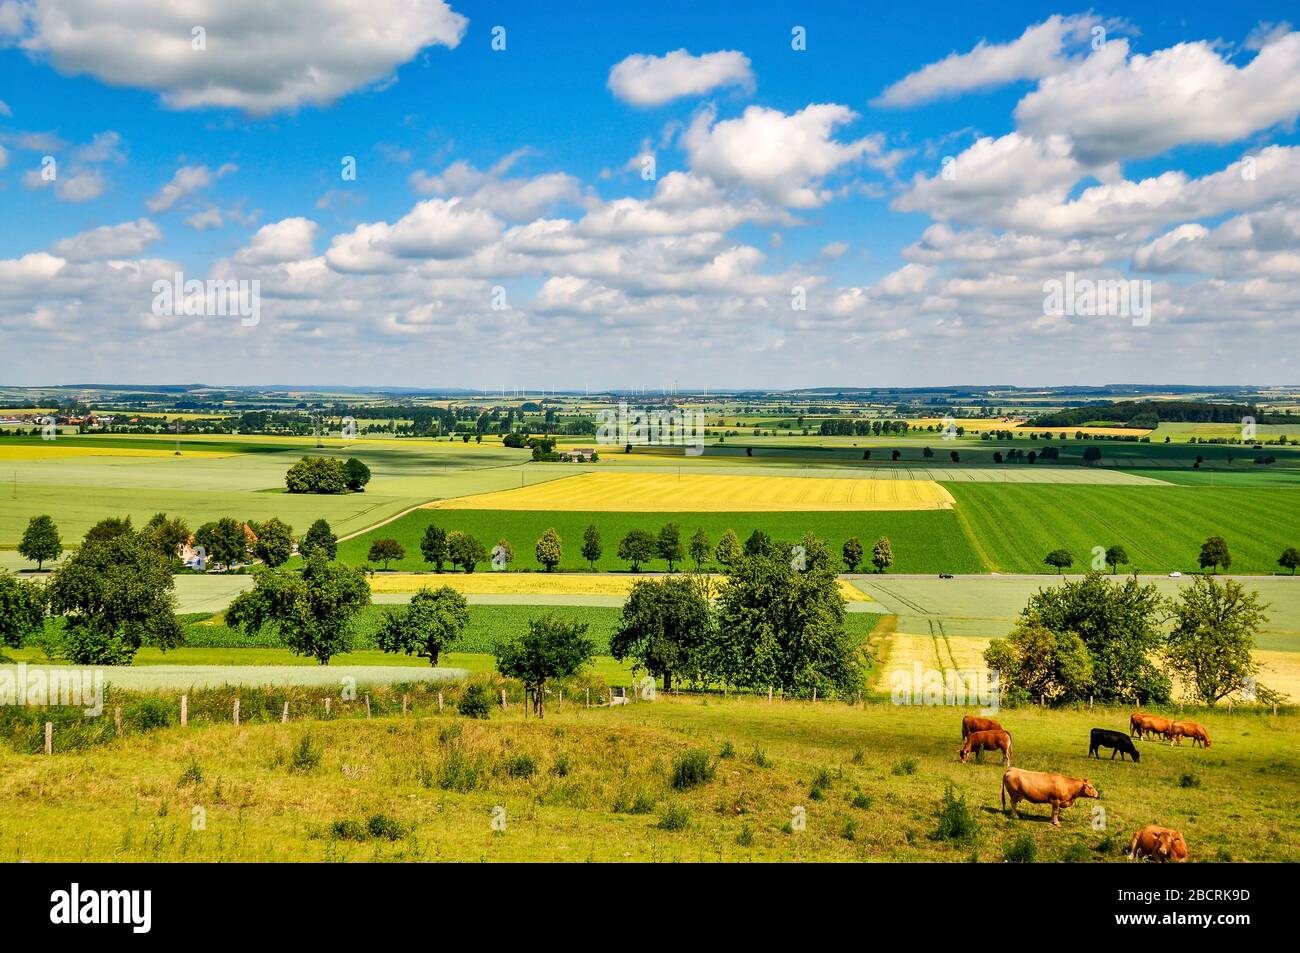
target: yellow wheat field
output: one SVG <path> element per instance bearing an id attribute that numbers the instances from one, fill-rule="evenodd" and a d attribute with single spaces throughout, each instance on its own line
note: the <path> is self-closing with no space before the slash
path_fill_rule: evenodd
<path id="1" fill-rule="evenodd" d="M 13 460 L 57 460 L 90 457 L 160 458 L 174 456 L 174 448 L 145 449 L 134 448 L 81 446 L 61 445 L 57 439 L 38 445 L 0 445 L 0 461 Z M 217 458 L 230 456 L 231 452 L 197 451 L 186 449 L 182 456 L 190 458 Z"/>
<path id="2" fill-rule="evenodd" d="M 951 509 L 954 499 L 942 486 L 932 481 L 912 481 L 799 477 L 608 473 L 583 474 L 531 486 L 429 503 L 430 508 L 489 510 L 527 510 L 613 512 L 789 512 Z"/>
<path id="3" fill-rule="evenodd" d="M 494 573 L 447 573 L 441 574 L 419 573 L 384 573 L 372 576 L 369 581 L 372 593 L 413 593 L 423 588 L 435 589 L 447 585 L 464 595 L 622 596 L 626 596 L 634 583 L 642 579 L 658 579 L 663 575 L 637 574 Z M 862 602 L 872 601 L 869 595 L 845 580 L 837 580 L 838 589 L 847 601 Z M 722 577 L 712 576 L 714 582 L 720 582 Z"/>

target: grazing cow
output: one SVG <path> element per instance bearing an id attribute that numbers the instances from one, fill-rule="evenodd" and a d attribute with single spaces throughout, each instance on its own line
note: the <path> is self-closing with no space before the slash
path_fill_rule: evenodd
<path id="1" fill-rule="evenodd" d="M 1132 861 L 1144 856 L 1156 863 L 1174 862 L 1179 863 L 1188 861 L 1188 850 L 1183 835 L 1179 831 L 1152 824 L 1144 827 L 1135 832 L 1128 855 Z"/>
<path id="2" fill-rule="evenodd" d="M 1130 717 L 1130 736 L 1136 734 L 1143 739 L 1150 734 L 1160 735 L 1167 739 L 1171 738 L 1171 734 L 1173 722 L 1163 717 L 1135 712 Z"/>
<path id="3" fill-rule="evenodd" d="M 1021 799 L 1036 804 L 1050 804 L 1052 811 L 1051 822 L 1053 826 L 1060 827 L 1060 812 L 1081 797 L 1099 798 L 1098 792 L 1088 779 L 1077 779 L 1051 773 L 1009 768 L 1003 773 L 1002 794 L 1002 808 L 1006 809 L 1008 795 L 1011 800 L 1010 815 L 1018 817 L 1016 806 Z"/>
<path id="4" fill-rule="evenodd" d="M 1206 747 L 1211 746 L 1207 731 L 1202 724 L 1191 722 L 1175 722 L 1171 725 L 1170 736 L 1175 743 L 1181 745 L 1181 737 L 1189 737 L 1194 747 L 1199 742 Z"/>
<path id="5" fill-rule="evenodd" d="M 1000 731 L 1004 730 L 996 720 L 970 715 L 965 715 L 962 721 L 962 736 L 965 740 L 973 732 L 994 731 Z"/>
<path id="6" fill-rule="evenodd" d="M 975 752 L 977 762 L 981 760 L 983 750 L 1002 750 L 1002 764 L 1010 766 L 1012 745 L 1011 737 L 1007 731 L 1000 730 L 993 730 L 972 732 L 966 739 L 958 754 L 960 761 L 966 763 L 971 752 Z"/>
<path id="7" fill-rule="evenodd" d="M 1112 761 L 1118 753 L 1122 762 L 1125 754 L 1129 755 L 1134 762 L 1140 761 L 1140 755 L 1129 736 L 1124 735 L 1122 731 L 1099 728 L 1092 728 L 1090 736 L 1089 756 L 1095 756 L 1100 759 L 1098 748 L 1112 748 Z"/>

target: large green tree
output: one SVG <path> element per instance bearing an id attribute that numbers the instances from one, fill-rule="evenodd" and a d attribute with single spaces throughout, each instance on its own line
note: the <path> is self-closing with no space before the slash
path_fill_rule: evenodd
<path id="1" fill-rule="evenodd" d="M 229 567 L 247 558 L 248 543 L 243 526 L 238 520 L 229 517 L 203 524 L 194 534 L 196 545 L 203 547 L 209 560 Z"/>
<path id="2" fill-rule="evenodd" d="M 539 564 L 543 565 L 547 572 L 553 571 L 557 565 L 561 562 L 563 553 L 561 539 L 557 531 L 553 528 L 547 528 L 540 537 L 535 547 L 535 556 Z"/>
<path id="3" fill-rule="evenodd" d="M 1232 561 L 1227 542 L 1222 537 L 1214 536 L 1207 539 L 1201 548 L 1198 558 L 1199 567 L 1215 572 L 1219 568 L 1228 569 Z"/>
<path id="4" fill-rule="evenodd" d="M 1170 698 L 1170 681 L 1154 662 L 1163 642 L 1161 627 L 1167 609 L 1154 583 L 1141 584 L 1135 575 L 1121 582 L 1111 580 L 1099 571 L 1089 571 L 1082 579 L 1040 589 L 1029 601 L 1021 616 L 1028 623 L 1041 625 L 1058 634 L 1073 633 L 1083 640 L 1092 662 L 1092 680 L 1087 693 L 1107 702 L 1128 702 L 1136 697 L 1143 702 L 1165 702 Z"/>
<path id="5" fill-rule="evenodd" d="M 1256 637 L 1268 620 L 1257 592 L 1249 592 L 1238 582 L 1226 579 L 1222 584 L 1209 576 L 1197 576 L 1190 586 L 1183 586 L 1173 604 L 1172 626 L 1166 640 L 1164 655 L 1170 671 L 1198 701 L 1209 706 L 1241 690 L 1247 679 L 1254 679 L 1262 668 L 1254 655 Z M 1256 684 L 1256 698 L 1266 693 Z"/>
<path id="6" fill-rule="evenodd" d="M 667 578 L 660 581 L 640 580 L 634 584 L 623 607 L 618 628 L 610 641 L 610 652 L 619 662 L 631 657 L 640 668 L 661 680 L 665 691 L 671 690 L 674 676 L 689 680 L 699 680 L 707 665 L 706 655 L 712 628 L 712 616 L 709 603 L 693 580 L 688 578 Z"/>
<path id="7" fill-rule="evenodd" d="M 674 522 L 669 522 L 662 527 L 656 539 L 656 554 L 667 562 L 670 573 L 675 571 L 675 564 L 685 559 L 685 553 L 680 526 Z"/>
<path id="8" fill-rule="evenodd" d="M 458 531 L 452 531 L 448 537 L 448 551 L 451 564 L 458 566 L 466 573 L 473 573 L 478 563 L 487 559 L 488 555 L 486 548 L 482 542 L 470 534 Z"/>
<path id="9" fill-rule="evenodd" d="M 291 559 L 293 542 L 292 528 L 275 516 L 253 527 L 257 538 L 252 553 L 270 568 L 277 568 Z"/>
<path id="10" fill-rule="evenodd" d="M 385 652 L 402 652 L 427 658 L 432 666 L 436 666 L 441 653 L 462 634 L 469 622 L 469 610 L 466 598 L 448 585 L 434 590 L 422 587 L 412 598 L 408 606 L 390 613 L 376 634 L 376 644 Z"/>
<path id="11" fill-rule="evenodd" d="M 337 553 L 337 538 L 326 520 L 322 518 L 313 522 L 306 535 L 300 543 L 299 550 L 301 556 L 306 560 L 316 554 L 322 555 L 326 560 L 335 560 Z"/>
<path id="12" fill-rule="evenodd" d="M 31 517 L 18 546 L 18 552 L 26 559 L 37 562 L 39 572 L 43 567 L 43 563 L 58 558 L 62 551 L 62 542 L 55 522 L 48 514 Z"/>
<path id="13" fill-rule="evenodd" d="M 152 517 L 141 533 L 147 543 L 151 545 L 160 553 L 170 560 L 179 560 L 181 547 L 191 538 L 191 531 L 185 520 L 180 517 L 169 518 L 165 512 L 159 512 Z"/>
<path id="14" fill-rule="evenodd" d="M 399 561 L 405 558 L 405 550 L 395 538 L 381 538 L 375 540 L 368 549 L 367 559 L 372 562 L 382 562 L 385 572 L 389 567 L 389 563 L 395 560 Z"/>
<path id="15" fill-rule="evenodd" d="M 524 634 L 498 644 L 495 655 L 498 672 L 505 677 L 519 679 L 523 684 L 537 717 L 544 717 L 546 682 L 571 677 L 590 661 L 596 646 L 586 635 L 588 624 L 570 621 L 553 612 L 528 620 L 528 631 Z"/>
<path id="16" fill-rule="evenodd" d="M 629 563 L 632 572 L 639 572 L 642 563 L 647 562 L 654 557 L 656 550 L 656 538 L 649 532 L 639 529 L 633 529 L 627 533 L 618 545 L 617 554 L 619 559 Z"/>
<path id="17" fill-rule="evenodd" d="M 16 648 L 22 647 L 26 640 L 42 631 L 44 624 L 45 593 L 43 589 L 33 582 L 20 579 L 8 573 L 0 573 L 0 645 Z"/>
<path id="18" fill-rule="evenodd" d="M 83 546 L 54 573 L 46 590 L 51 614 L 64 617 L 64 626 L 51 653 L 75 664 L 129 664 L 142 644 L 166 649 L 183 644 L 183 631 L 177 618 L 171 562 L 132 530 Z"/>
<path id="19" fill-rule="evenodd" d="M 301 573 L 263 569 L 255 573 L 255 587 L 237 596 L 225 613 L 228 626 L 250 633 L 273 629 L 285 645 L 296 654 L 316 659 L 322 665 L 327 665 L 333 656 L 350 651 L 353 645 L 355 618 L 370 602 L 370 590 L 361 569 L 329 562 L 319 552 L 309 558 Z"/>
<path id="20" fill-rule="evenodd" d="M 741 557 L 728 571 L 718 602 L 718 623 L 709 662 L 710 675 L 731 685 L 761 689 L 771 685 L 793 695 L 806 696 L 817 690 L 822 697 L 835 692 L 847 698 L 862 687 L 862 656 L 844 628 L 845 602 L 837 586 L 836 572 L 823 545 L 803 544 L 807 553 L 803 571 L 793 568 L 789 546 L 770 544 L 753 554 Z"/>
<path id="21" fill-rule="evenodd" d="M 441 573 L 445 562 L 449 561 L 448 535 L 446 530 L 432 523 L 426 527 L 420 543 L 421 552 L 425 562 L 434 565 L 436 572 Z"/>
<path id="22" fill-rule="evenodd" d="M 993 640 L 985 651 L 984 658 L 990 669 L 998 673 L 999 690 L 1003 697 L 1037 701 L 1043 699 L 1053 703 L 1079 698 L 1087 694 L 1092 675 L 1092 663 L 1087 647 L 1075 632 L 1055 632 L 1033 620 L 1022 620 L 1007 638 Z"/>
<path id="23" fill-rule="evenodd" d="M 581 552 L 582 557 L 588 561 L 591 570 L 595 572 L 595 563 L 601 558 L 603 551 L 601 536 L 595 524 L 589 524 L 584 533 L 584 539 Z"/>

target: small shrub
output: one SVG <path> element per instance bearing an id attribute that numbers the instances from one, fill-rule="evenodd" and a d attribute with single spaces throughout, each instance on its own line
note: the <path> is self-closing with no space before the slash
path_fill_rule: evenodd
<path id="1" fill-rule="evenodd" d="M 736 843 L 740 846 L 745 847 L 749 847 L 753 845 L 754 839 L 753 831 L 748 823 L 746 823 L 736 838 Z"/>
<path id="2" fill-rule="evenodd" d="M 330 833 L 334 839 L 341 840 L 363 841 L 367 839 L 367 830 L 361 823 L 353 819 L 339 819 L 332 823 Z"/>
<path id="3" fill-rule="evenodd" d="M 865 755 L 863 749 L 856 749 L 850 760 L 853 765 L 862 765 L 865 760 Z"/>
<path id="4" fill-rule="evenodd" d="M 950 783 L 946 788 L 938 813 L 938 823 L 933 839 L 968 843 L 973 840 L 978 830 L 978 824 L 967 803 L 965 796 L 957 797 Z"/>
<path id="5" fill-rule="evenodd" d="M 1179 783 L 1181 788 L 1196 788 L 1201 786 L 1201 781 L 1199 777 L 1191 773 L 1183 773 L 1180 778 Z"/>
<path id="6" fill-rule="evenodd" d="M 873 804 L 873 799 L 868 795 L 858 792 L 853 797 L 850 803 L 853 808 L 864 810 L 870 810 Z"/>
<path id="7" fill-rule="evenodd" d="M 707 753 L 701 750 L 692 750 L 679 755 L 674 761 L 670 782 L 672 787 L 677 790 L 687 790 L 713 780 L 715 770 Z"/>
<path id="8" fill-rule="evenodd" d="M 733 745 L 730 741 L 725 741 L 720 750 L 718 757 L 721 759 L 731 759 L 735 757 L 735 749 Z"/>
<path id="9" fill-rule="evenodd" d="M 895 764 L 892 769 L 892 773 L 897 776 L 909 775 L 913 775 L 917 772 L 918 763 L 917 759 L 906 759 Z"/>
<path id="10" fill-rule="evenodd" d="M 1036 843 L 1028 833 L 1022 833 L 1005 848 L 1004 855 L 1004 861 L 1010 863 L 1034 863 L 1037 852 Z"/>
<path id="11" fill-rule="evenodd" d="M 814 777 L 812 787 L 816 788 L 827 789 L 831 787 L 834 782 L 834 778 L 831 772 L 825 768 L 821 768 Z"/>
<path id="12" fill-rule="evenodd" d="M 664 814 L 661 815 L 656 827 L 661 830 L 675 832 L 685 830 L 689 824 L 689 812 L 682 806 L 675 804 L 670 804 Z"/>
<path id="13" fill-rule="evenodd" d="M 369 817 L 366 824 L 366 832 L 372 839 L 383 839 L 394 841 L 406 836 L 407 830 L 404 825 L 380 812 Z"/>
<path id="14" fill-rule="evenodd" d="M 530 778 L 535 774 L 537 769 L 535 761 L 531 755 L 525 753 L 506 760 L 506 773 L 513 778 Z"/>
<path id="15" fill-rule="evenodd" d="M 291 769 L 300 772 L 308 772 L 319 766 L 322 758 L 322 749 L 315 741 L 311 733 L 307 732 L 302 737 L 293 751 L 291 759 Z"/>
<path id="16" fill-rule="evenodd" d="M 479 764 L 465 756 L 458 745 L 451 747 L 439 770 L 438 784 L 441 789 L 465 793 L 473 791 L 480 785 L 482 772 Z"/>
<path id="17" fill-rule="evenodd" d="M 763 749 L 756 746 L 750 756 L 751 763 L 760 768 L 767 768 L 771 767 L 771 762 Z"/>
<path id="18" fill-rule="evenodd" d="M 452 722 L 440 728 L 439 735 L 439 741 L 440 745 L 446 745 L 459 739 L 463 733 L 463 727 L 460 723 Z"/>
<path id="19" fill-rule="evenodd" d="M 1084 863 L 1089 861 L 1090 857 L 1090 853 L 1087 847 L 1083 843 L 1076 842 L 1069 847 L 1063 854 L 1061 858 L 1062 862 L 1069 863 Z"/>
<path id="20" fill-rule="evenodd" d="M 484 719 L 489 718 L 492 703 L 489 696 L 487 687 L 481 683 L 471 683 L 465 688 L 457 705 L 458 712 L 465 717 Z"/>
<path id="21" fill-rule="evenodd" d="M 571 770 L 569 758 L 567 754 L 561 754 L 552 766 L 550 770 L 552 774 L 558 777 L 567 777 Z"/>
<path id="22" fill-rule="evenodd" d="M 178 786 L 182 786 L 190 784 L 197 785 L 202 783 L 203 779 L 203 771 L 196 759 L 192 759 L 190 764 L 181 775 L 178 781 Z"/>
<path id="23" fill-rule="evenodd" d="M 621 791 L 616 797 L 613 806 L 613 813 L 640 815 L 652 813 L 654 809 L 654 799 L 644 791 L 638 791 L 634 796 L 625 791 Z"/>
<path id="24" fill-rule="evenodd" d="M 852 841 L 856 840 L 856 822 L 852 819 L 848 819 L 841 834 L 844 840 Z"/>

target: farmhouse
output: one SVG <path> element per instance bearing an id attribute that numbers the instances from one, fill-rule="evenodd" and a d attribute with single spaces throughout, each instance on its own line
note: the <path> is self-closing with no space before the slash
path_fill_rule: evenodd
<path id="1" fill-rule="evenodd" d="M 566 450 L 561 453 L 561 458 L 567 462 L 590 462 L 596 454 L 595 448 L 585 447 Z"/>

